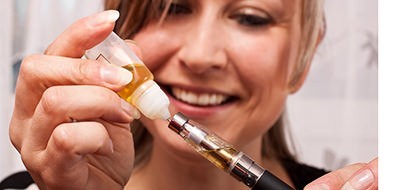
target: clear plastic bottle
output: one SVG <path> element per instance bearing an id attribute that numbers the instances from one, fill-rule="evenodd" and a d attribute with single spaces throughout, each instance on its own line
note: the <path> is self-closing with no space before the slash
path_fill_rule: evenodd
<path id="1" fill-rule="evenodd" d="M 154 81 L 153 75 L 140 59 L 133 52 L 126 43 L 113 32 L 105 39 L 105 40 L 94 47 L 86 51 L 85 56 L 86 58 L 106 63 L 114 64 L 122 67 L 128 70 L 133 74 L 133 80 L 120 91 L 118 92 L 119 96 L 132 104 L 139 109 L 142 114 L 151 119 L 162 119 L 166 120 L 170 117 L 170 113 L 168 109 L 169 103 L 168 97 Z"/>

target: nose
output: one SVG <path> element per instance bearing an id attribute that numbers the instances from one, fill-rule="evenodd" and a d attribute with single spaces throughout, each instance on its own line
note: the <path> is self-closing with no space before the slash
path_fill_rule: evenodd
<path id="1" fill-rule="evenodd" d="M 188 70 L 193 73 L 199 74 L 203 74 L 213 70 L 223 70 L 227 65 L 228 60 L 226 51 L 225 46 L 225 40 L 223 36 L 223 32 L 218 27 L 216 21 L 202 19 L 204 20 L 199 20 L 198 22 L 194 21 L 193 22 L 182 35 L 184 40 L 182 46 L 178 55 L 180 63 Z"/>

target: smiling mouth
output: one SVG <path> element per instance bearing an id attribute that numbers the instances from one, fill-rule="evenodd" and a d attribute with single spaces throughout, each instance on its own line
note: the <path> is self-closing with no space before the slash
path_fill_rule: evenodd
<path id="1" fill-rule="evenodd" d="M 196 93 L 191 91 L 176 87 L 169 87 L 168 92 L 176 99 L 187 104 L 195 106 L 218 106 L 226 104 L 231 102 L 238 98 L 237 97 L 231 96 L 225 94 L 219 93 Z"/>

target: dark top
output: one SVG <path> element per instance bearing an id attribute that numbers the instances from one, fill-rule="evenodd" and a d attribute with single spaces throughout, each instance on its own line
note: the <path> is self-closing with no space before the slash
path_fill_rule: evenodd
<path id="1" fill-rule="evenodd" d="M 283 160 L 282 162 L 283 166 L 286 170 L 289 175 L 290 178 L 295 186 L 295 189 L 299 190 L 303 190 L 306 185 L 329 172 L 325 170 L 317 168 L 304 164 L 300 163 L 290 160 Z"/>
<path id="2" fill-rule="evenodd" d="M 327 173 L 327 171 L 303 164 L 294 161 L 288 160 L 283 160 L 283 165 L 289 175 L 297 190 L 301 190 L 304 189 L 305 185 Z M 23 171 L 11 175 L 6 178 L 0 182 L 0 190 L 9 188 L 10 189 L 24 189 L 35 182 L 33 180 L 27 171 Z"/>

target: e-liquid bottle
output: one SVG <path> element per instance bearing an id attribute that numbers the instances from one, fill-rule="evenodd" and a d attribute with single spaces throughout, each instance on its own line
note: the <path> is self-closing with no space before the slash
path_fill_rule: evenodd
<path id="1" fill-rule="evenodd" d="M 99 61 L 105 63 L 118 65 L 128 70 L 132 73 L 133 77 L 132 81 L 121 90 L 118 92 L 119 96 L 132 104 L 139 109 L 142 114 L 151 119 L 162 119 L 167 120 L 170 116 L 169 109 L 168 111 L 169 102 L 168 98 L 158 85 L 153 79 L 154 79 L 153 75 L 145 65 L 121 38 L 113 32 L 112 32 L 105 40 L 94 47 L 86 51 L 85 56 L 86 58 Z"/>

